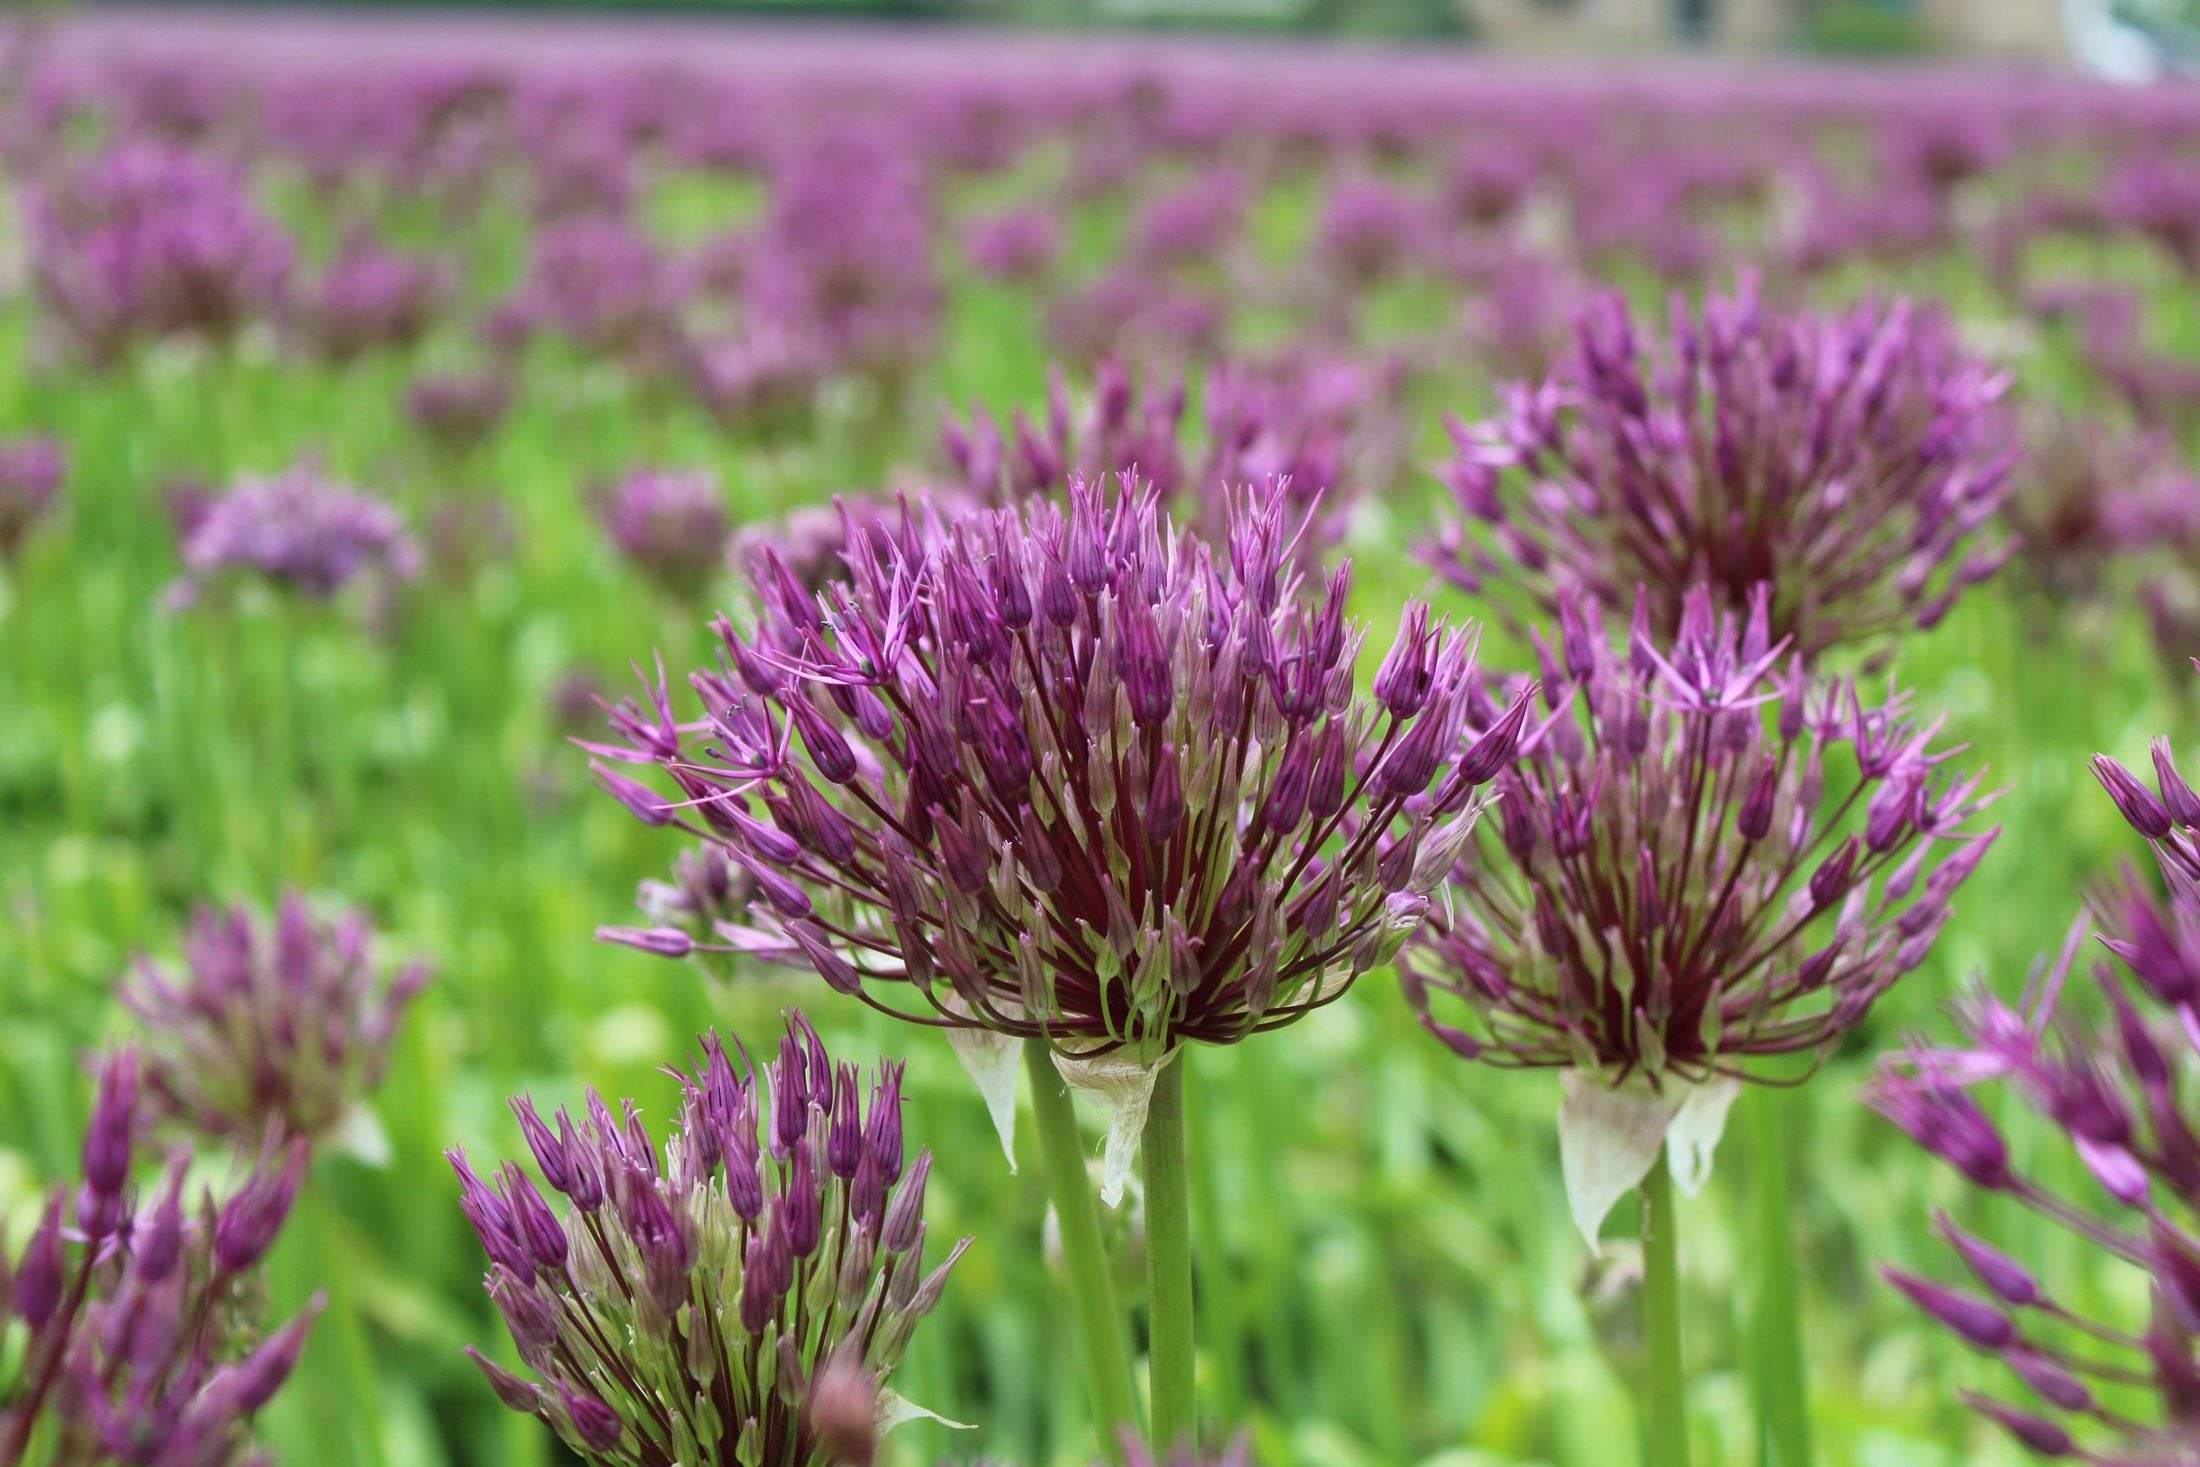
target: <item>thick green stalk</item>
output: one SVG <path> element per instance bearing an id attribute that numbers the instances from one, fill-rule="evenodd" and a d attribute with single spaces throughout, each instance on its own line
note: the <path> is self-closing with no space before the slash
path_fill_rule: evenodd
<path id="1" fill-rule="evenodd" d="M 1800 1091 L 1766 1086 L 1749 1096 L 1755 1154 L 1754 1163 L 1753 1228 L 1758 1279 L 1751 1328 L 1761 1459 L 1769 1467 L 1809 1467 L 1812 1459 L 1801 1329 L 1791 1150 L 1797 1143 Z"/>
<path id="2" fill-rule="evenodd" d="M 1126 1331 L 1112 1279 L 1111 1264 L 1102 1243 L 1097 1205 L 1087 1174 L 1071 1097 L 1044 1039 L 1027 1039 L 1024 1046 L 1043 1167 L 1058 1224 L 1070 1289 L 1073 1321 L 1080 1344 L 1097 1432 L 1110 1461 L 1122 1461 L 1121 1434 L 1139 1425 Z"/>
<path id="3" fill-rule="evenodd" d="M 1189 1195 L 1184 1108 L 1184 1079 L 1189 1051 L 1181 1049 L 1157 1072 L 1142 1140 L 1146 1214 L 1150 1312 L 1149 1387 L 1153 1445 L 1157 1456 L 1196 1437 L 1194 1334 Z"/>
<path id="4" fill-rule="evenodd" d="M 1675 1200 L 1666 1154 L 1662 1153 L 1642 1187 L 1643 1313 L 1647 1358 L 1643 1406 L 1647 1431 L 1647 1467 L 1688 1467 L 1689 1457 L 1685 1404 L 1686 1374 L 1683 1362 Z"/>

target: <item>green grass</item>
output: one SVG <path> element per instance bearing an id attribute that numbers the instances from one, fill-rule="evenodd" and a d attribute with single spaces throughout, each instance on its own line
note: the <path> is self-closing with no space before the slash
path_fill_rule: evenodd
<path id="1" fill-rule="evenodd" d="M 976 1433 L 906 1427 L 893 1460 L 1084 1464 L 1095 1448 L 1059 1283 L 1041 1271 L 1044 1188 L 1027 1117 L 1012 1175 L 975 1092 L 938 1038 L 869 1019 L 809 982 L 757 972 L 714 990 L 690 967 L 591 944 L 674 849 L 586 787 L 584 761 L 551 728 L 544 694 L 569 666 L 616 679 L 656 648 L 676 667 L 707 655 L 701 615 L 657 603 L 600 542 L 584 497 L 590 483 L 644 459 L 713 466 L 745 516 L 887 480 L 891 467 L 925 461 L 940 402 L 1035 403 L 1046 359 L 1036 296 L 956 279 L 940 354 L 901 410 L 854 391 L 834 397 L 810 441 L 772 448 L 724 437 L 703 414 L 544 346 L 528 358 L 511 422 L 464 465 L 437 464 L 409 435 L 397 402 L 411 362 L 306 370 L 250 345 L 222 359 L 162 349 L 121 370 L 36 372 L 22 304 L 0 324 L 0 431 L 56 430 L 74 454 L 67 505 L 0 593 L 0 1204 L 20 1225 L 41 1182 L 70 1173 L 84 1105 L 81 1056 L 122 1027 L 111 992 L 133 952 L 168 952 L 193 901 L 270 898 L 288 884 L 366 904 L 395 952 L 432 958 L 440 976 L 414 1012 L 375 1108 L 390 1144 L 386 1163 L 325 1154 L 273 1268 L 280 1303 L 329 1285 L 334 1305 L 266 1426 L 279 1460 L 324 1465 L 549 1462 L 547 1434 L 495 1406 L 458 1347 L 501 1345 L 440 1150 L 454 1142 L 492 1159 L 520 1151 L 504 1096 L 570 1104 L 591 1084 L 667 1118 L 675 1091 L 659 1072 L 709 1023 L 757 1040 L 785 1002 L 809 1003 L 840 1053 L 906 1055 L 911 1141 L 936 1149 L 931 1233 L 979 1239 L 896 1385 Z M 1190 1095 L 1206 1416 L 1242 1415 L 1276 1467 L 1630 1463 L 1639 1447 L 1630 1383 L 1641 1364 L 1622 1244 L 1585 1259 L 1557 1182 L 1554 1079 L 1466 1067 L 1420 1035 L 1387 973 L 1314 1020 L 1234 1051 L 1202 1053 Z M 1956 1388 L 1994 1375 L 1872 1281 L 1879 1260 L 1945 1269 L 1922 1220 L 1941 1204 L 2037 1257 L 2080 1299 L 2129 1291 L 2021 1217 L 1986 1208 L 1853 1099 L 1868 1060 L 1910 1028 L 1945 1029 L 1940 1010 L 1970 973 L 2012 989 L 2066 928 L 2085 880 L 2135 845 L 2082 767 L 2096 748 L 2133 758 L 2176 714 L 2130 602 L 2079 615 L 2029 602 L 2016 577 L 1972 595 L 1942 629 L 1905 647 L 1899 672 L 2008 785 L 2005 839 L 1968 886 L 1935 957 L 1886 1002 L 1796 1107 L 1809 1165 L 1797 1181 L 1811 1400 L 1822 1462 L 1877 1467 L 1995 1467 L 2017 1459 L 1955 1403 Z M 177 565 L 158 497 L 165 478 L 272 469 L 307 450 L 421 518 L 455 493 L 495 494 L 518 522 L 517 550 L 463 582 L 417 585 L 380 635 L 350 613 L 252 597 L 175 616 L 161 606 Z M 1718 1467 L 1756 1462 L 1748 1380 L 1751 1154 L 1738 1124 L 1708 1194 L 1685 1206 L 1683 1273 L 1695 1461 Z M 1355 544 L 1362 611 L 1381 623 L 1423 582 L 1398 543 L 1435 503 L 1430 484 L 1402 487 Z M 745 192 L 679 179 L 662 187 L 652 217 L 683 236 L 750 205 Z M 1869 285 L 1932 289 L 1984 317 L 2002 308 L 1965 257 Z M 1433 455 L 1436 410 L 1488 401 L 1466 363 L 1417 397 Z M 1263 240 L 1299 239 L 1318 189 L 1264 207 Z M 514 258 L 517 222 L 492 214 L 471 247 L 483 261 Z M 1116 222 L 1101 206 L 1072 231 L 1089 257 Z M 2068 383 L 2069 363 L 2049 355 L 2026 366 L 2028 380 Z M 1142 1309 L 1143 1269 L 1126 1263 L 1118 1285 Z M 455 334 L 422 347 L 423 363 L 460 354 Z"/>

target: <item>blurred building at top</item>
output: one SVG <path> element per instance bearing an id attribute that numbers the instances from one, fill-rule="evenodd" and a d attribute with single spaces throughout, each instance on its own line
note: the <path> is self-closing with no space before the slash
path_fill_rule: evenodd
<path id="1" fill-rule="evenodd" d="M 1628 53 L 1679 46 L 1702 46 L 1733 51 L 1765 51 L 1832 42 L 1831 49 L 1909 49 L 1916 45 L 1947 53 L 2018 60 L 2064 61 L 2071 53 L 2064 0 L 1741 0 L 1460 0 L 1468 27 L 1489 44 L 1558 53 Z"/>

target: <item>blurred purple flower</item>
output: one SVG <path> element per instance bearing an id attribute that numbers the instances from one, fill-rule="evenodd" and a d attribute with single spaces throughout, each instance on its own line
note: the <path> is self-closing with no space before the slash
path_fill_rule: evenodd
<path id="1" fill-rule="evenodd" d="M 31 187 L 24 202 L 31 271 L 41 304 L 77 350 L 98 361 L 110 358 L 137 338 L 182 335 L 226 343 L 250 322 L 278 311 L 292 265 L 292 243 L 252 200 L 240 173 L 208 157 L 144 139 L 128 139 Z"/>
<path id="2" fill-rule="evenodd" d="M 1721 608 L 1746 615 L 1760 586 L 1770 586 L 1770 633 L 1810 659 L 1835 644 L 1867 642 L 1910 625 L 1936 625 L 1963 589 L 1993 574 L 2010 552 L 1996 522 L 2017 455 L 1996 405 L 2006 379 L 1956 352 L 1940 322 L 1907 304 L 1831 317 L 1786 317 L 1764 307 L 1752 286 L 1736 297 L 1713 297 L 1698 322 L 1676 306 L 1668 339 L 1646 352 L 1623 302 L 1609 296 L 1582 310 L 1572 355 L 1548 382 L 1508 387 L 1501 416 L 1470 429 L 1454 423 L 1457 454 L 1447 475 L 1463 517 L 1420 548 L 1422 556 L 1468 591 L 1495 590 L 1515 615 L 1555 613 L 1561 587 L 1579 586 L 1611 610 L 1647 593 L 1653 631 L 1671 635 L 1690 587 L 1708 584 Z"/>
<path id="3" fill-rule="evenodd" d="M 303 462 L 273 477 L 242 479 L 219 497 L 193 506 L 187 523 L 179 521 L 179 549 L 186 573 L 171 595 L 175 604 L 189 604 L 216 579 L 238 573 L 259 577 L 313 599 L 329 599 L 362 575 L 373 571 L 387 582 L 410 580 L 420 569 L 420 552 L 396 509 L 325 479 L 317 469 Z"/>
<path id="4" fill-rule="evenodd" d="M 984 276 L 1001 281 L 1028 282 L 1044 276 L 1059 256 L 1063 244 L 1061 227 L 1052 213 L 1036 208 L 1019 208 L 974 219 L 964 233 L 964 248 L 974 267 Z"/>
<path id="5" fill-rule="evenodd" d="M 338 1129 L 379 1083 L 404 1012 L 430 975 L 417 963 L 385 974 L 375 959 L 373 930 L 365 914 L 352 910 L 325 921 L 314 917 L 302 895 L 285 894 L 271 923 L 242 908 L 203 908 L 194 914 L 184 943 L 180 970 L 143 959 L 121 990 L 121 1000 L 145 1028 L 145 1093 L 151 1114 L 210 1138 L 248 1143 L 270 1133 L 317 1142 Z"/>
<path id="6" fill-rule="evenodd" d="M 363 236 L 348 243 L 317 278 L 297 289 L 290 304 L 292 323 L 314 352 L 326 361 L 345 362 L 377 350 L 407 350 L 421 340 L 453 290 L 450 272 L 440 261 L 392 251 Z"/>
<path id="7" fill-rule="evenodd" d="M 0 1269 L 8 1311 L 24 1330 L 0 1377 L 8 1409 L 0 1415 L 0 1458 L 19 1462 L 35 1440 L 41 1462 L 224 1463 L 251 1460 L 250 1424 L 289 1376 L 321 1301 L 317 1298 L 287 1324 L 266 1336 L 257 1328 L 262 1284 L 252 1276 L 288 1212 L 304 1164 L 303 1147 L 269 1149 L 224 1201 L 208 1196 L 194 1207 L 185 1196 L 189 1151 L 171 1152 L 152 1200 L 141 1203 L 133 1183 L 140 1104 L 139 1057 L 127 1048 L 104 1058 L 89 1125 L 80 1187 L 53 1189 L 13 1268 Z M 249 1212 L 255 1247 L 241 1247 L 239 1231 Z"/>
<path id="8" fill-rule="evenodd" d="M 598 516 L 612 545 L 632 567 L 670 594 L 686 600 L 699 597 L 724 565 L 731 524 L 716 477 L 708 471 L 643 468 L 630 473 L 599 495 Z"/>
<path id="9" fill-rule="evenodd" d="M 33 530 L 50 513 L 67 471 L 67 453 L 58 439 L 46 436 L 0 440 L 0 562 L 13 560 Z"/>

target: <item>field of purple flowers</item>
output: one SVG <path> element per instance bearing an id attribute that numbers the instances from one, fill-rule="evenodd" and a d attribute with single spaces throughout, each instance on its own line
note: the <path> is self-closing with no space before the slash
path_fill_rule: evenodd
<path id="1" fill-rule="evenodd" d="M 8 37 L 0 77 L 0 1464 L 981 1464 L 1003 1467 L 1680 1467 L 2200 1465 L 2200 797 L 2190 787 L 2200 680 L 2200 92 L 1946 70 L 1565 71 L 1447 58 L 846 32 L 322 29 L 317 40 L 78 23 Z"/>

